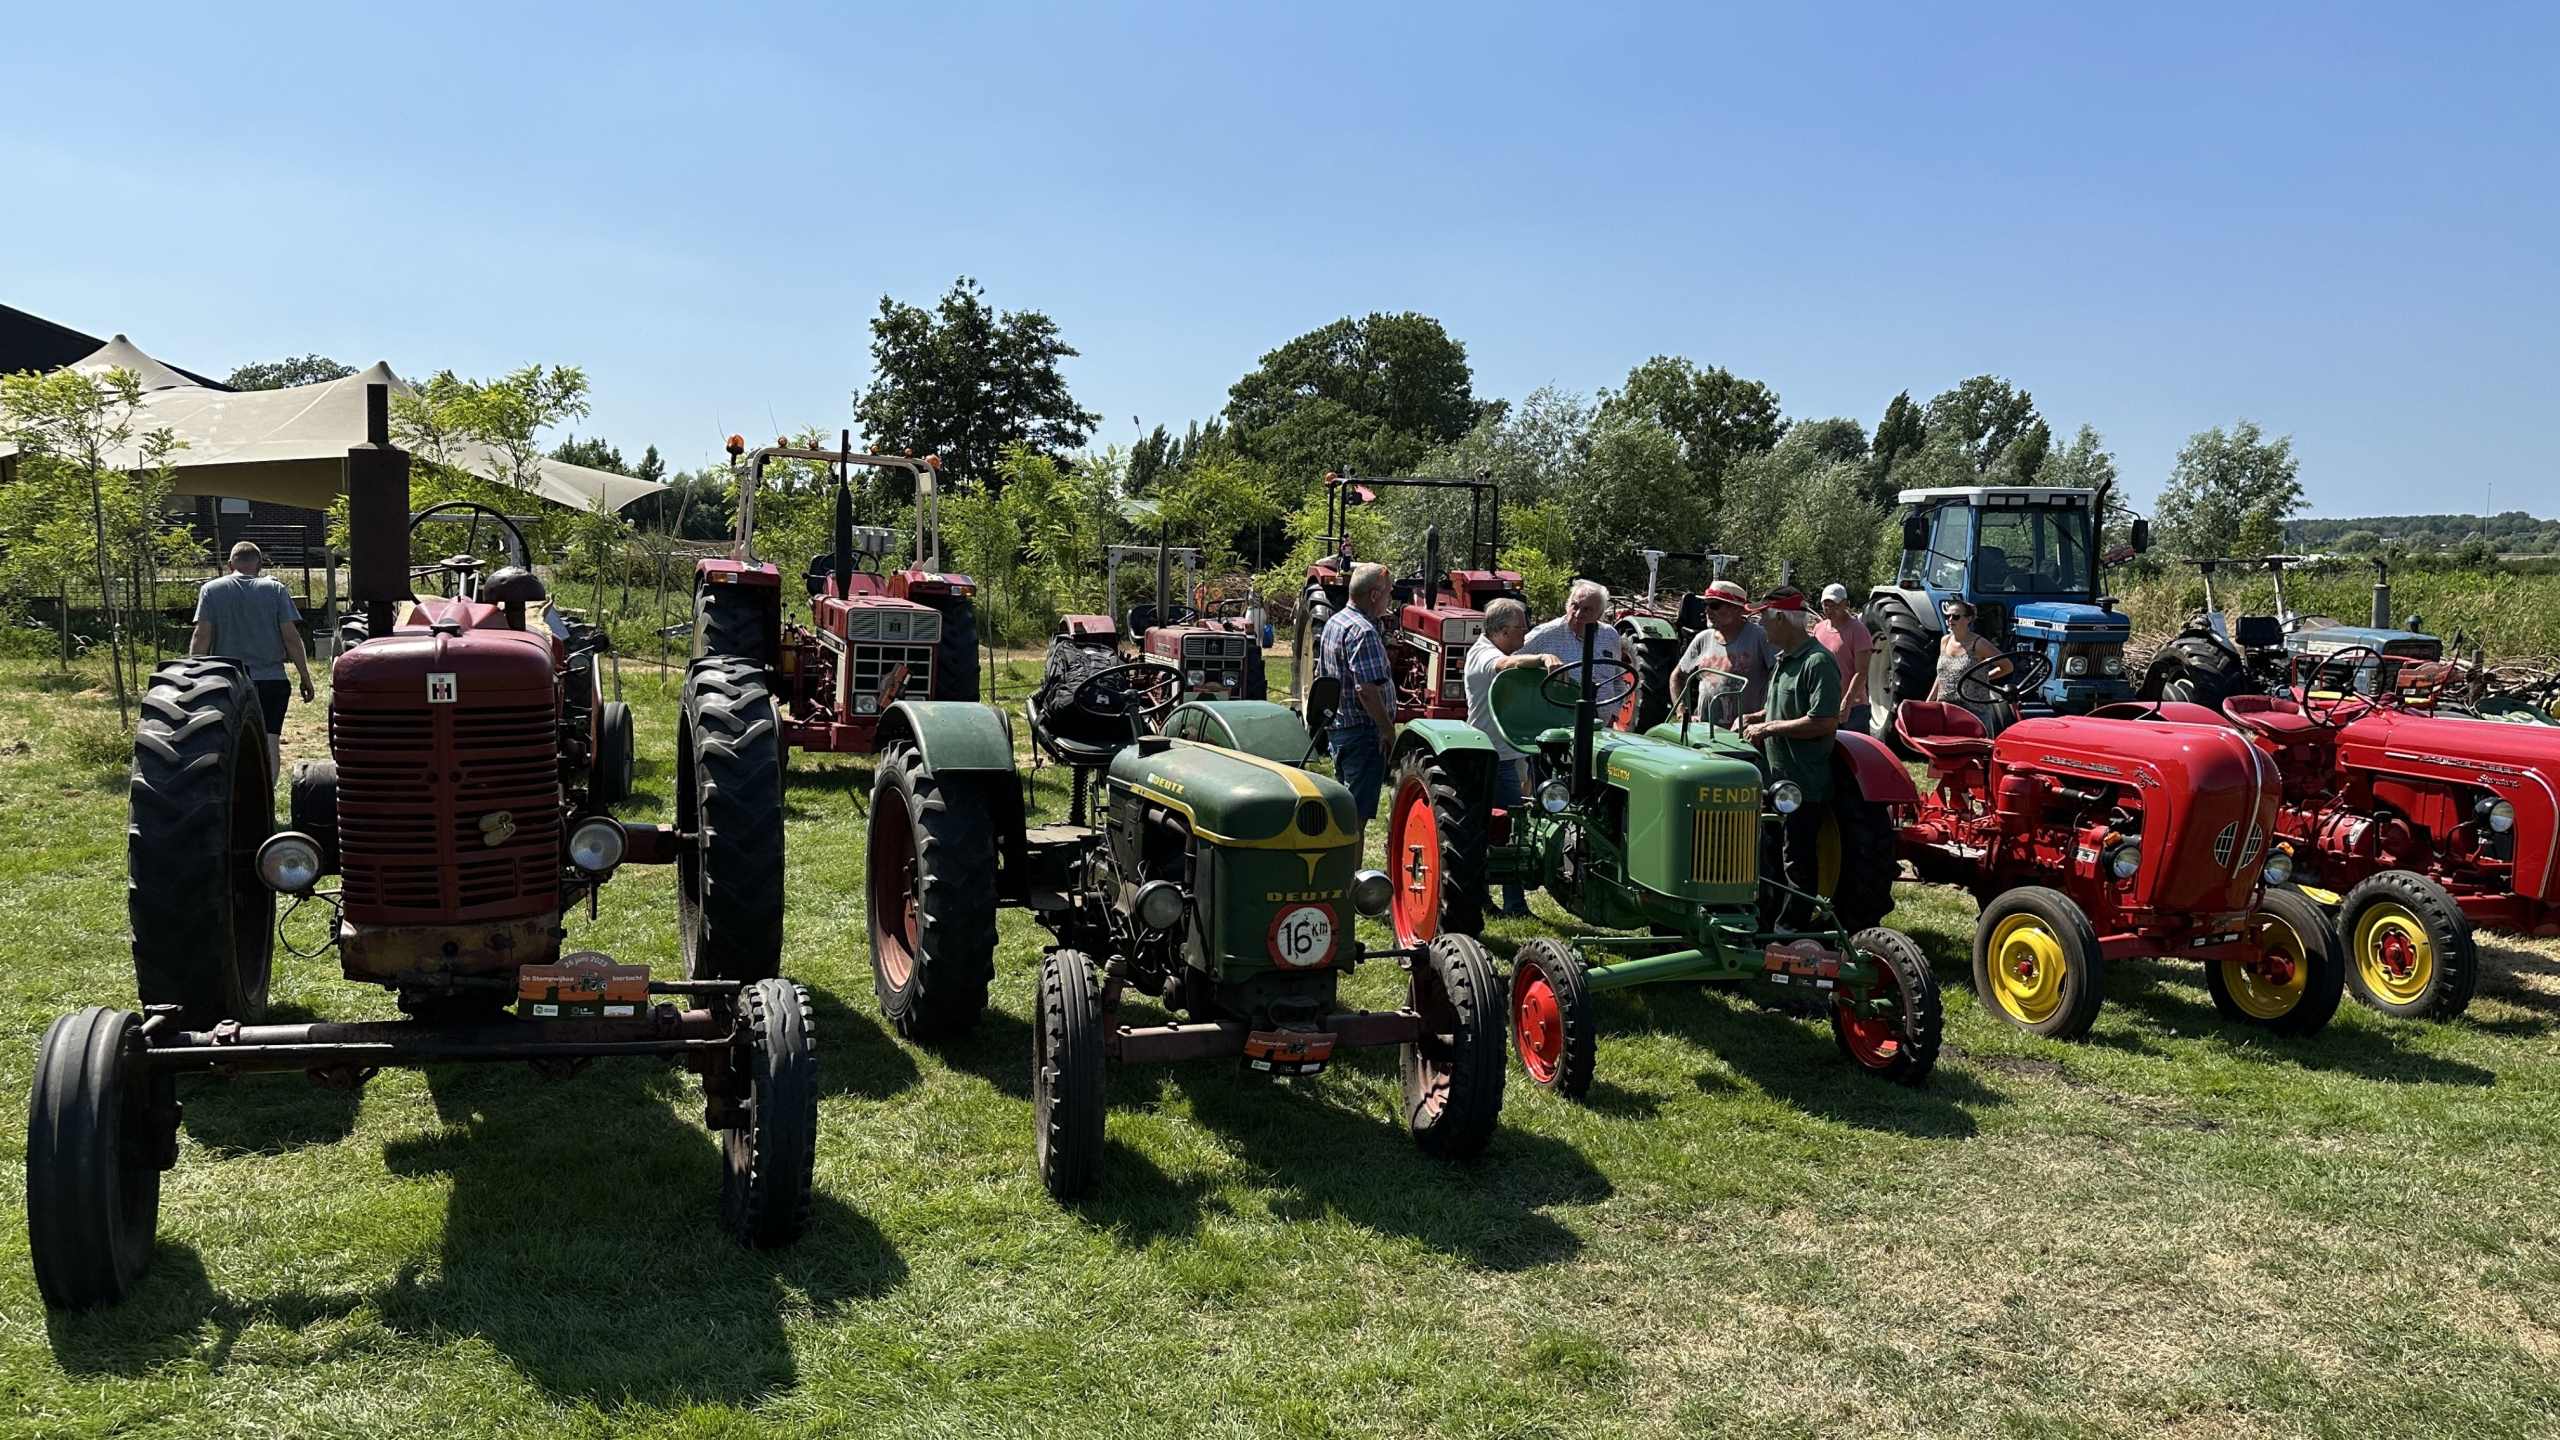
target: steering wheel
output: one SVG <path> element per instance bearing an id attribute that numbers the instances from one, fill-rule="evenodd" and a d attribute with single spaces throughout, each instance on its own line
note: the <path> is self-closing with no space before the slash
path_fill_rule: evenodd
<path id="1" fill-rule="evenodd" d="M 2382 654 L 2369 645 L 2352 645 L 2321 655 L 2304 654 L 2295 656 L 2289 666 L 2288 688 L 2303 716 L 2328 729 L 2342 724 L 2351 707 L 2357 712 L 2383 703 L 2382 687 L 2378 684 Z M 2377 677 L 2376 693 L 2370 697 L 2353 689 L 2354 678 L 2366 661 L 2355 657 L 2368 657 L 2375 665 Z M 2334 666 L 2340 668 L 2346 688 L 2341 693 L 2329 694 L 2315 689 L 2320 677 Z"/>
<path id="2" fill-rule="evenodd" d="M 1110 666 L 1086 678 L 1069 697 L 1064 708 L 1104 722 L 1128 718 L 1152 725 L 1181 700 L 1182 673 L 1178 667 L 1158 660 L 1144 659 Z"/>
<path id="3" fill-rule="evenodd" d="M 1613 684 L 1620 687 L 1617 692 L 1621 697 L 1638 683 L 1634 667 L 1621 659 L 1598 658 L 1588 662 L 1574 661 L 1549 670 L 1542 683 L 1541 696 L 1551 703 L 1567 706 L 1579 705 L 1584 682 L 1576 675 L 1587 668 L 1595 674 L 1608 671 L 1618 672 L 1612 681 L 1596 683 L 1597 692 L 1605 696 Z"/>
<path id="4" fill-rule="evenodd" d="M 2052 675 L 2052 665 L 2042 653 L 2005 651 L 1974 663 L 1959 675 L 1953 688 L 1958 700 L 1975 705 L 2006 704 L 2015 707 L 2038 690 Z M 1991 673 L 1997 667 L 2009 667 L 1998 676 Z"/>
<path id="5" fill-rule="evenodd" d="M 1226 597 L 1210 601 L 1199 613 L 1212 618 L 1225 618 L 1231 616 L 1242 616 L 1250 607 L 1253 597 L 1249 596 Z"/>
<path id="6" fill-rule="evenodd" d="M 445 512 L 473 512 L 472 527 L 466 539 L 466 550 L 476 539 L 478 516 L 485 515 L 496 520 L 506 533 L 511 543 L 511 553 L 517 565 L 528 565 L 529 551 L 522 533 L 514 521 L 502 512 L 481 502 L 468 500 L 450 500 L 433 505 L 413 516 L 408 532 L 413 539 L 422 524 L 432 517 Z"/>
<path id="7" fill-rule="evenodd" d="M 1715 725 L 1740 720 L 1739 697 L 1749 687 L 1747 678 L 1729 671 L 1702 668 L 1693 672 L 1678 701 L 1678 715 L 1685 722 L 1697 717 Z M 1734 700 L 1734 713 L 1721 722 L 1715 714 L 1717 704 L 1729 697 Z M 1712 686 L 1717 693 L 1702 694 Z"/>

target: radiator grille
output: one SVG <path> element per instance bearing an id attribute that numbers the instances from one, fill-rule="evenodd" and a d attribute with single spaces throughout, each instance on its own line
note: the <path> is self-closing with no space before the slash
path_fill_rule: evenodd
<path id="1" fill-rule="evenodd" d="M 846 638 L 850 641 L 878 641 L 932 644 L 940 640 L 941 616 L 938 611 L 882 605 L 857 605 L 846 611 Z"/>
<path id="2" fill-rule="evenodd" d="M 331 745 L 339 773 L 339 840 L 344 897 L 353 919 L 392 923 L 422 923 L 477 918 L 490 908 L 531 913 L 556 906 L 563 808 L 554 711 L 547 705 L 379 711 L 332 708 Z"/>
<path id="3" fill-rule="evenodd" d="M 1753 884 L 1758 879 L 1756 850 L 1761 818 L 1749 810 L 1703 809 L 1694 813 L 1691 882 L 1703 885 Z"/>
<path id="4" fill-rule="evenodd" d="M 849 694 L 857 700 L 879 696 L 884 682 L 899 665 L 907 666 L 907 674 L 893 699 L 925 700 L 931 693 L 933 647 L 926 645 L 881 645 L 863 644 L 851 647 Z"/>

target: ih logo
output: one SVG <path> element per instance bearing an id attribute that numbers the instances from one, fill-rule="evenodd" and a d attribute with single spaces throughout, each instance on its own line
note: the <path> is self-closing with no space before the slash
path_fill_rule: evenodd
<path id="1" fill-rule="evenodd" d="M 456 672 L 431 672 L 426 676 L 428 704 L 451 704 L 456 702 L 458 691 Z"/>

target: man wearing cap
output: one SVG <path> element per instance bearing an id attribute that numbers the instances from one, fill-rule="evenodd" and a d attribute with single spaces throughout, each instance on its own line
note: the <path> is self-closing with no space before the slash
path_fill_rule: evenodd
<path id="1" fill-rule="evenodd" d="M 1813 634 L 1835 660 L 1844 684 L 1844 711 L 1855 711 L 1867 705 L 1867 660 L 1876 647 L 1872 633 L 1849 605 L 1849 591 L 1838 582 L 1827 585 L 1820 596 L 1822 620 L 1815 625 Z"/>
<path id="2" fill-rule="evenodd" d="M 1700 713 L 1697 718 L 1730 725 L 1738 723 L 1737 717 L 1764 708 L 1770 675 L 1776 667 L 1780 653 L 1767 634 L 1749 618 L 1749 595 L 1733 580 L 1717 580 L 1703 591 L 1709 623 L 1694 639 L 1673 672 L 1672 694 L 1675 707 L 1698 671 L 1713 670 L 1739 675 L 1746 681 L 1736 703 L 1728 698 L 1713 705 L 1714 714 Z"/>
<path id="3" fill-rule="evenodd" d="M 1832 793 L 1832 758 L 1844 694 L 1838 667 L 1828 650 L 1811 636 L 1806 598 L 1798 588 L 1784 584 L 1768 592 L 1753 608 L 1781 657 L 1769 681 L 1766 709 L 1743 716 L 1742 737 L 1761 747 L 1773 781 L 1791 781 L 1801 793 L 1797 808 L 1781 817 L 1781 875 L 1788 886 L 1809 896 L 1818 893 L 1820 870 L 1817 852 L 1822 820 Z M 1780 930 L 1805 930 L 1815 924 L 1814 902 L 1788 894 L 1777 907 L 1773 925 Z"/>
<path id="4" fill-rule="evenodd" d="M 217 655 L 241 661 L 256 689 L 263 713 L 271 781 L 280 771 L 280 736 L 291 693 L 283 662 L 289 657 L 300 674 L 300 696 L 307 704 L 314 694 L 303 640 L 297 628 L 298 612 L 290 592 L 279 581 L 261 576 L 264 554 L 256 544 L 243 539 L 229 551 L 230 572 L 201 585 L 189 653 L 196 656 Z"/>

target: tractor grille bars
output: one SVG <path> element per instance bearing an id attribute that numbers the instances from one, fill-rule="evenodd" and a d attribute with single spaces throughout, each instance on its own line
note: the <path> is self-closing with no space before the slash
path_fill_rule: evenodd
<path id="1" fill-rule="evenodd" d="M 1707 885 L 1755 884 L 1758 878 L 1757 843 L 1761 819 L 1755 811 L 1740 809 L 1701 809 L 1694 813 L 1691 883 Z"/>
<path id="2" fill-rule="evenodd" d="M 863 715 L 874 714 L 886 709 L 882 693 L 887 681 L 901 666 L 906 671 L 895 692 L 885 697 L 889 703 L 900 699 L 919 700 L 931 698 L 933 645 L 879 645 L 863 643 L 851 646 L 847 696 L 853 713 Z"/>
<path id="3" fill-rule="evenodd" d="M 339 845 L 348 919 L 362 923 L 434 923 L 541 913 L 557 907 L 563 802 L 558 773 L 556 720 L 550 705 L 376 710 L 332 707 L 331 746 L 339 773 Z"/>

